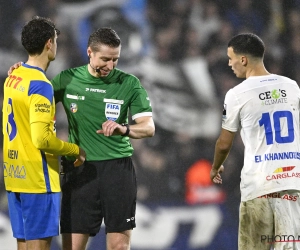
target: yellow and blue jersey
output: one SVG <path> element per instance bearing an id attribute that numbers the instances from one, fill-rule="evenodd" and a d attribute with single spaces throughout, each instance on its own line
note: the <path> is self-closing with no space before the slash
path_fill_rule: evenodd
<path id="1" fill-rule="evenodd" d="M 35 147 L 32 141 L 32 134 L 39 131 L 31 131 L 31 125 L 35 123 L 45 123 L 49 126 L 49 130 L 55 137 L 55 105 L 53 93 L 53 88 L 49 80 L 47 79 L 43 70 L 37 67 L 30 66 L 26 64 L 22 64 L 19 68 L 14 70 L 10 76 L 8 76 L 4 84 L 3 115 L 3 157 L 4 177 L 6 190 L 16 192 L 33 193 L 60 192 L 59 175 L 59 168 L 58 159 L 56 155 L 43 152 Z"/>

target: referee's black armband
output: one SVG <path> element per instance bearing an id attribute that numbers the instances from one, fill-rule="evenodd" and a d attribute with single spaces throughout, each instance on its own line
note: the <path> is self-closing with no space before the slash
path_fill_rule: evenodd
<path id="1" fill-rule="evenodd" d="M 124 123 L 120 125 L 127 127 L 125 128 L 127 128 L 125 133 L 120 136 L 128 136 L 130 132 L 129 124 L 126 124 Z"/>

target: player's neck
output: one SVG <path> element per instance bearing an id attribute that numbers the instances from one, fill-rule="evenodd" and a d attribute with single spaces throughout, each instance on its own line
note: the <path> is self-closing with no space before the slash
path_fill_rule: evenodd
<path id="1" fill-rule="evenodd" d="M 246 78 L 248 78 L 252 76 L 259 76 L 270 75 L 271 73 L 267 71 L 265 67 L 263 66 L 265 65 L 261 65 L 257 67 L 254 67 L 250 68 L 246 74 Z"/>
<path id="2" fill-rule="evenodd" d="M 46 71 L 50 63 L 49 58 L 45 56 L 41 54 L 42 55 L 29 56 L 27 61 L 26 64 L 28 64 L 28 65 L 41 68 L 44 71 Z"/>

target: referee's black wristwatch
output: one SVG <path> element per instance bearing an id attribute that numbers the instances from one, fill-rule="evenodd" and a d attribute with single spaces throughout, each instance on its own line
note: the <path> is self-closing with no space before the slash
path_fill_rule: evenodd
<path id="1" fill-rule="evenodd" d="M 125 126 L 127 128 L 125 133 L 120 136 L 128 136 L 130 132 L 129 124 L 122 123 L 121 126 Z"/>

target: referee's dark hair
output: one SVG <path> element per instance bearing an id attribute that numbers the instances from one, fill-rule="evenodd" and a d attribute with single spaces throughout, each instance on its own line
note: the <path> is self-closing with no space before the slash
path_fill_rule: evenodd
<path id="1" fill-rule="evenodd" d="M 90 35 L 88 42 L 88 47 L 90 47 L 94 53 L 98 51 L 98 46 L 102 44 L 108 46 L 112 48 L 118 48 L 121 44 L 121 40 L 117 33 L 113 29 L 106 27 L 102 28 L 100 28 L 98 29 Z"/>

